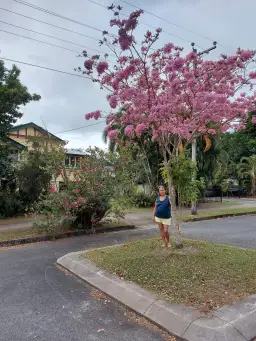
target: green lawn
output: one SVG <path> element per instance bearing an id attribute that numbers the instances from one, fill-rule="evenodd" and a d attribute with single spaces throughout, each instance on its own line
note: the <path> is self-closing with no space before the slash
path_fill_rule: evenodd
<path id="1" fill-rule="evenodd" d="M 32 216 L 23 217 L 25 216 L 18 217 L 16 217 L 10 218 L 0 219 L 0 225 L 15 224 L 17 224 L 27 222 L 35 221 L 42 218 L 44 216 L 40 215 L 36 215 Z"/>
<path id="2" fill-rule="evenodd" d="M 9 240 L 18 239 L 30 237 L 37 237 L 39 236 L 52 235 L 45 232 L 46 233 L 41 233 L 35 229 L 31 228 L 26 228 L 28 229 L 21 229 L 6 231 L 2 231 L 2 233 L 0 229 L 0 241 L 4 241 Z M 128 225 L 127 224 L 120 222 L 108 222 L 104 224 L 101 224 L 98 228 L 98 230 L 105 227 L 110 228 L 120 227 L 124 227 Z M 64 233 L 69 231 L 66 230 L 64 230 L 59 232 L 57 233 Z"/>
<path id="3" fill-rule="evenodd" d="M 184 221 L 189 221 L 197 218 L 206 217 L 212 217 L 210 216 L 216 217 L 224 215 L 240 214 L 245 213 L 255 213 L 256 215 L 256 207 L 253 207 L 249 208 L 236 208 L 224 209 L 216 210 L 202 211 L 199 210 L 197 215 L 184 215 L 183 220 Z"/>
<path id="4" fill-rule="evenodd" d="M 84 255 L 94 262 L 100 267 L 106 269 L 112 273 L 127 280 L 132 281 L 149 290 L 155 292 L 162 298 L 172 303 L 182 303 L 199 308 L 203 311 L 208 311 L 244 298 L 249 294 L 256 294 L 256 251 L 248 250 L 204 242 L 188 240 L 184 240 L 184 249 L 179 250 L 171 249 L 162 249 L 159 238 L 154 238 L 145 240 L 128 243 L 118 247 L 104 248 L 90 251 Z"/>
<path id="5" fill-rule="evenodd" d="M 30 228 L 27 229 L 20 229 L 16 230 L 4 231 L 0 232 L 0 241 L 4 241 L 9 240 L 18 239 L 30 237 L 33 237 L 45 235 L 47 234 L 40 234 L 36 231 Z"/>

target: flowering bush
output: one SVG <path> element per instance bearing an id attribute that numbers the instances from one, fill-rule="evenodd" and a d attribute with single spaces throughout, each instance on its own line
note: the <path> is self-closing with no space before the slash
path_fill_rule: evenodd
<path id="1" fill-rule="evenodd" d="M 45 214 L 46 218 L 42 226 L 43 230 L 55 231 L 68 225 L 69 227 L 85 229 L 86 228 L 93 228 L 106 216 L 122 217 L 121 207 L 115 204 L 121 194 L 121 184 L 120 177 L 116 176 L 115 171 L 119 161 L 112 156 L 97 148 L 88 150 L 88 154 L 81 163 L 81 168 L 72 172 L 73 176 L 72 180 L 65 176 L 66 191 L 57 192 L 53 185 L 49 189 L 49 193 L 46 199 L 41 206 L 41 212 Z"/>

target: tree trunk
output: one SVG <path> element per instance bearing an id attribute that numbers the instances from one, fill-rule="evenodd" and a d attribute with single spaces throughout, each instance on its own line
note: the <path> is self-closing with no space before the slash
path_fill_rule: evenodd
<path id="1" fill-rule="evenodd" d="M 168 180 L 168 188 L 171 204 L 172 224 L 174 228 L 175 232 L 175 238 L 176 248 L 181 248 L 183 247 L 181 235 L 181 218 L 178 213 L 177 211 L 176 198 L 176 191 L 174 186 L 170 175 L 168 169 L 168 164 L 167 159 L 165 154 L 164 160 L 164 164 L 167 172 Z"/>
<path id="2" fill-rule="evenodd" d="M 174 226 L 175 234 L 175 240 L 176 246 L 177 248 L 181 248 L 183 247 L 182 243 L 181 230 L 181 221 L 179 215 L 177 211 L 176 198 L 176 192 L 171 180 L 172 179 L 168 179 L 168 187 L 170 198 L 171 204 L 172 224 L 173 228 Z"/>
<path id="3" fill-rule="evenodd" d="M 196 140 L 195 138 L 192 142 L 192 161 L 196 164 L 197 160 L 196 162 L 196 149 L 197 147 Z M 191 215 L 197 215 L 197 203 L 195 199 L 191 204 Z M 193 177 L 192 180 L 195 180 Z"/>
<path id="4" fill-rule="evenodd" d="M 255 194 L 255 173 L 253 168 L 250 173 L 252 174 L 250 174 L 251 176 L 251 187 L 250 192 L 253 197 Z"/>

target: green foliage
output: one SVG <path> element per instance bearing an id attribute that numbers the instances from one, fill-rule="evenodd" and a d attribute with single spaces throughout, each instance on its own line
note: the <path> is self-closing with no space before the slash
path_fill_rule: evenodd
<path id="1" fill-rule="evenodd" d="M 64 177 L 66 190 L 62 192 L 58 192 L 53 188 L 46 198 L 42 203 L 41 212 L 47 215 L 47 217 L 41 226 L 46 229 L 60 229 L 68 220 L 70 229 L 71 227 L 84 229 L 89 228 L 93 229 L 105 216 L 122 217 L 121 207 L 117 204 L 118 198 L 122 196 L 123 184 L 123 176 L 126 183 L 126 177 L 124 177 L 120 167 L 124 167 L 120 158 L 116 158 L 116 156 L 105 152 L 97 148 L 87 150 L 87 156 L 82 160 L 80 169 L 73 172 L 74 179 L 71 180 L 69 177 Z"/>
<path id="2" fill-rule="evenodd" d="M 47 193 L 52 179 L 56 178 L 58 170 L 63 166 L 65 158 L 63 147 L 63 145 L 56 142 L 52 143 L 50 139 L 41 137 L 34 137 L 29 139 L 32 146 L 32 150 L 23 152 L 21 161 L 19 164 L 17 175 L 19 182 L 19 192 L 22 203 L 27 209 L 33 205 Z"/>
<path id="3" fill-rule="evenodd" d="M 152 141 L 150 134 L 145 133 L 139 138 L 135 135 L 131 138 L 125 135 L 125 125 L 121 127 L 119 124 L 115 123 L 112 125 L 112 129 L 118 129 L 120 132 L 117 140 L 108 140 L 107 130 L 103 131 L 102 137 L 104 142 L 107 143 L 108 141 L 109 152 L 116 152 L 121 155 L 124 149 L 128 149 L 132 159 L 139 167 L 140 171 L 137 177 L 137 184 L 148 184 L 153 191 L 162 180 L 161 176 L 160 167 L 161 162 L 162 163 L 163 159 L 159 151 L 158 144 Z M 115 115 L 119 118 L 123 115 L 124 109 L 120 109 Z"/>
<path id="4" fill-rule="evenodd" d="M 0 218 L 5 218 L 14 216 L 22 212 L 23 210 L 23 208 L 18 194 L 17 196 L 16 193 L 5 192 L 1 191 L 0 194 Z"/>
<path id="5" fill-rule="evenodd" d="M 36 94 L 30 94 L 27 89 L 20 81 L 20 71 L 14 64 L 10 70 L 6 69 L 3 61 L 0 61 L 0 136 L 6 135 L 6 133 L 18 119 L 22 117 L 22 112 L 20 111 L 20 107 L 25 105 L 31 101 L 38 101 L 40 98 L 40 96 Z"/>
<path id="6" fill-rule="evenodd" d="M 202 190 L 205 186 L 205 182 L 202 178 L 199 180 L 195 180 L 196 172 L 196 165 L 192 160 L 188 159 L 185 153 L 181 153 L 177 156 L 175 156 L 168 162 L 168 170 L 164 167 L 161 168 L 162 175 L 166 183 L 168 183 L 168 171 L 172 181 L 174 187 L 175 187 L 178 198 L 178 202 L 180 207 L 189 204 L 193 201 L 198 199 Z"/>
<path id="7" fill-rule="evenodd" d="M 140 192 L 138 192 L 134 194 L 133 197 L 132 196 L 134 206 L 140 208 L 146 208 L 153 207 L 155 200 L 155 196 L 151 195 L 147 195 L 147 194 Z"/>
<path id="8" fill-rule="evenodd" d="M 250 194 L 253 195 L 255 194 L 256 174 L 256 155 L 252 155 L 248 157 L 242 157 L 240 162 L 237 166 L 238 172 L 238 174 L 245 183 L 245 184 L 249 182 L 246 181 L 249 180 Z"/>

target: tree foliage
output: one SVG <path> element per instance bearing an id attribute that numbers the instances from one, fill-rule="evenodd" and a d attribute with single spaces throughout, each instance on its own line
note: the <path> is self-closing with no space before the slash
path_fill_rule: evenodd
<path id="1" fill-rule="evenodd" d="M 29 94 L 27 87 L 22 84 L 19 78 L 20 76 L 20 71 L 14 64 L 10 70 L 4 67 L 4 62 L 0 60 L 0 136 L 6 133 L 18 119 L 22 117 L 21 107 L 27 104 L 32 101 L 38 101 L 41 97 L 36 94 Z"/>

